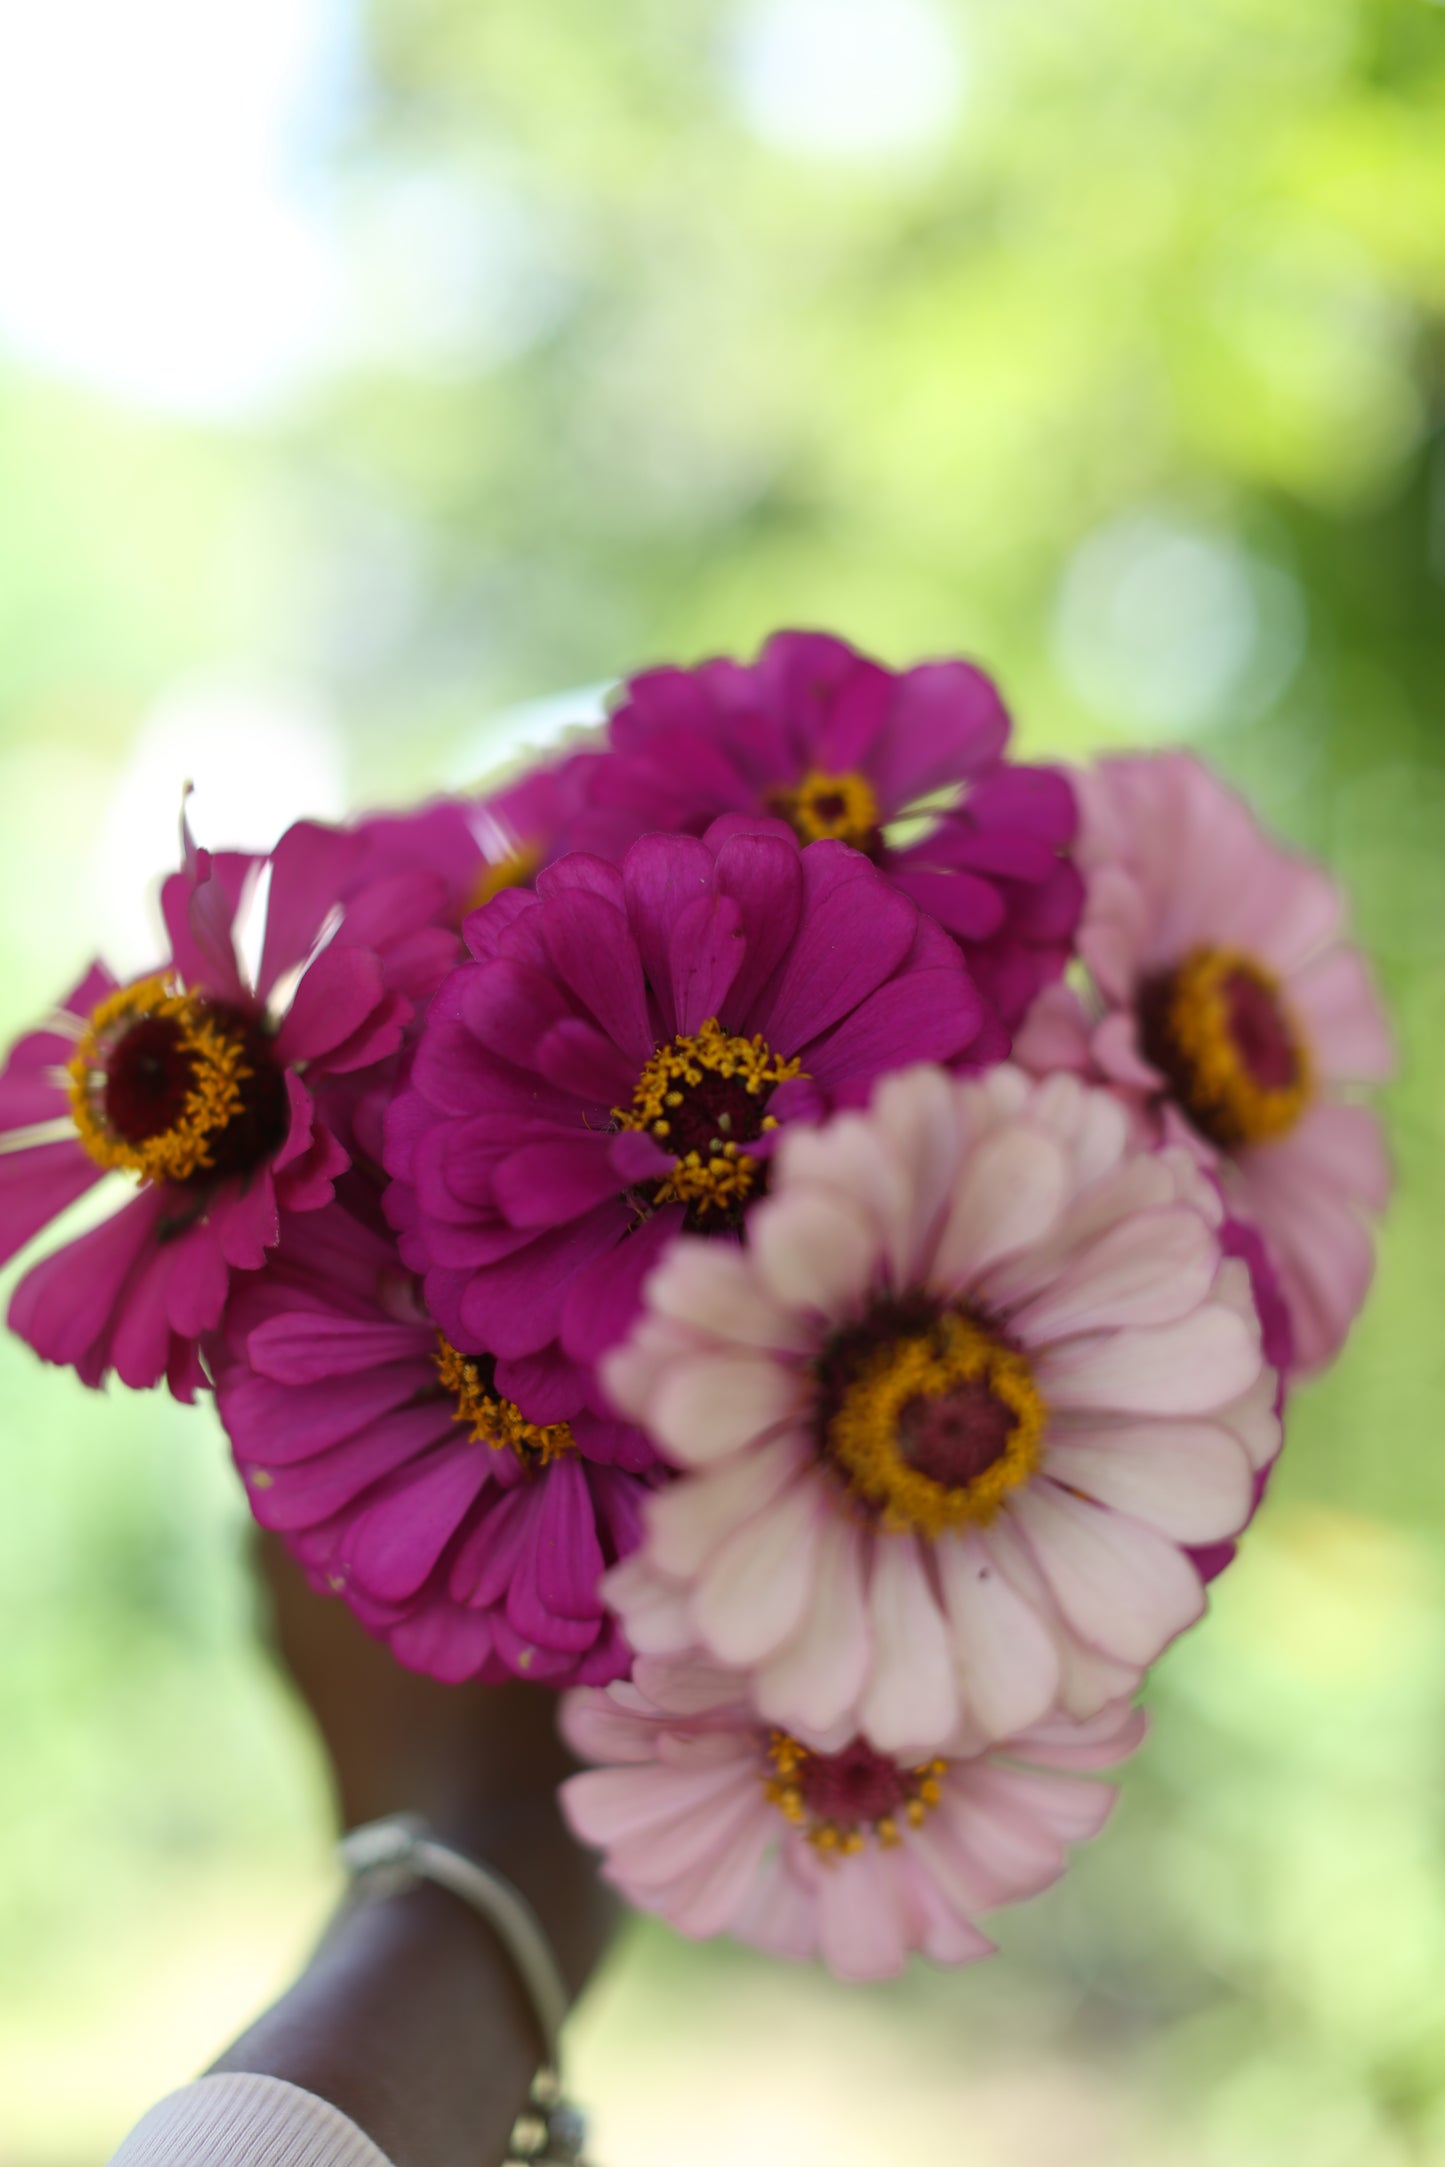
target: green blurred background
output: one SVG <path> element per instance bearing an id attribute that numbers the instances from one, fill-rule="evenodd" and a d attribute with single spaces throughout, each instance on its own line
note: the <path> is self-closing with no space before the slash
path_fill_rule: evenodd
<path id="1" fill-rule="evenodd" d="M 1395 1005 L 1407 1061 L 1391 1110 L 1401 1178 L 1374 1301 L 1336 1375 L 1298 1396 L 1283 1472 L 1244 1559 L 1150 1688 L 1156 1727 L 1109 1833 L 1059 1889 L 1002 1924 L 1000 1961 L 867 1994 L 642 1930 L 626 1942 L 578 2025 L 579 2079 L 614 2167 L 934 2158 L 982 2167 L 1334 2167 L 1445 2161 L 1445 1490 L 1440 1466 L 1445 874 L 1445 7 L 1421 0 L 325 0 L 20 0 L 0 9 L 0 1025 L 17 1032 L 103 940 L 122 966 L 147 961 L 147 900 L 189 775 L 202 839 L 264 845 L 288 818 L 476 780 L 510 744 L 586 714 L 619 670 L 752 646 L 779 622 L 830 625 L 893 660 L 964 649 L 998 668 L 1031 755 L 1192 738 L 1290 835 L 1339 867 Z M 209 1413 L 81 1390 L 6 1343 L 0 1565 L 0 2159 L 6 2167 L 84 2167 L 282 1983 L 332 1899 L 321 1772 L 302 1725 L 253 1642 L 242 1509 Z"/>

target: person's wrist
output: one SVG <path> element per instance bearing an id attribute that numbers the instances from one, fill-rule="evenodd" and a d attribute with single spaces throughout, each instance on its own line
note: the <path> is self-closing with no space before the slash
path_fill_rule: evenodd
<path id="1" fill-rule="evenodd" d="M 519 1793 L 445 1798 L 417 1807 L 438 1839 L 472 1859 L 501 1873 L 532 1906 L 549 1940 L 575 2000 L 615 1931 L 620 1907 L 614 1893 L 598 1878 L 594 1859 L 577 1845 L 563 1820 L 554 1785 Z"/>

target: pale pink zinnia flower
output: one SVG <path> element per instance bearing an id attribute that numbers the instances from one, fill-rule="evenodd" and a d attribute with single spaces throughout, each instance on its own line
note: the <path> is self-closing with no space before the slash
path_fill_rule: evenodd
<path id="1" fill-rule="evenodd" d="M 1191 1548 L 1236 1534 L 1252 1512 L 1254 1475 L 1278 1450 L 1279 1426 L 1245 1264 L 1221 1254 L 1219 1197 L 1187 1152 L 1131 1150 L 1126 1114 L 1112 1096 L 1063 1075 L 1034 1085 L 1012 1066 L 961 1082 L 928 1068 L 884 1080 L 870 1110 L 785 1139 L 744 1248 L 682 1241 L 647 1283 L 643 1320 L 602 1369 L 614 1401 L 685 1474 L 647 1502 L 643 1548 L 604 1584 L 640 1654 L 676 1654 L 694 1646 L 747 1673 L 760 1715 L 829 1750 L 858 1732 L 883 1753 L 1013 1737 L 1055 1705 L 1080 1718 L 1134 1689 L 1143 1670 L 1205 1607 Z"/>
<path id="2" fill-rule="evenodd" d="M 818 1956 L 841 1978 L 860 1981 L 896 1975 L 912 1950 L 958 1965 L 992 1953 L 993 1945 L 974 1923 L 978 1914 L 1038 1894 L 1065 1870 L 1067 1847 L 1097 1834 L 1113 1804 L 1114 1790 L 1079 1773 L 1115 1764 L 1133 1750 L 1144 1732 L 1143 1714 L 1116 1702 L 1082 1725 L 1056 1715 L 994 1753 L 935 1755 L 912 1761 L 880 1753 L 859 1737 L 823 1753 L 757 1719 L 735 1675 L 695 1660 L 674 1664 L 643 1660 L 632 1683 L 575 1692 L 564 1701 L 563 1731 L 582 1757 L 604 1764 L 567 1780 L 560 1792 L 574 1832 L 605 1853 L 603 1872 L 637 1907 L 659 1914 L 696 1939 L 726 1933 L 776 1956 L 800 1960 Z"/>
<path id="3" fill-rule="evenodd" d="M 1097 996 L 1090 1007 L 1062 986 L 1044 994 L 1019 1043 L 1018 1056 L 1029 1068 L 1069 1067 L 1111 1084 L 1125 1096 L 1151 1136 L 1187 1144 L 1216 1173 L 1233 1214 L 1257 1226 L 1275 1262 L 1288 1306 L 1299 1370 L 1314 1371 L 1336 1355 L 1366 1295 L 1374 1262 L 1369 1218 L 1385 1206 L 1392 1181 L 1379 1123 L 1355 1088 L 1387 1079 L 1394 1065 L 1390 1034 L 1363 958 L 1342 936 L 1345 899 L 1323 870 L 1266 836 L 1245 803 L 1189 754 L 1106 759 L 1077 778 L 1084 822 L 1078 854 L 1090 889 L 1078 944 Z"/>

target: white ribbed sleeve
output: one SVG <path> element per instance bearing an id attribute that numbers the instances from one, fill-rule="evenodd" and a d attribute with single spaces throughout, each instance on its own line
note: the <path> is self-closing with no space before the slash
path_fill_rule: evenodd
<path id="1" fill-rule="evenodd" d="M 206 2077 L 161 2101 L 147 2113 L 115 2153 L 108 2167 L 390 2167 L 384 2153 L 333 2104 L 280 2079 L 253 2074 L 221 2074 Z"/>

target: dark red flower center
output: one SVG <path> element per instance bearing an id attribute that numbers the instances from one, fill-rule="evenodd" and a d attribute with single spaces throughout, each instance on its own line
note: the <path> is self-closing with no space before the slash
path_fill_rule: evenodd
<path id="1" fill-rule="evenodd" d="M 834 1754 L 809 1753 L 800 1763 L 794 1778 L 807 1811 L 815 1817 L 847 1829 L 860 1823 L 871 1824 L 903 1807 L 910 1792 L 903 1772 L 894 1760 L 879 1753 L 859 1737 Z"/>
<path id="2" fill-rule="evenodd" d="M 712 1233 L 740 1227 L 745 1205 L 762 1193 L 764 1164 L 745 1150 L 778 1124 L 767 1108 L 778 1085 L 802 1074 L 800 1062 L 779 1058 L 760 1036 L 749 1038 L 728 1034 L 714 1017 L 693 1033 L 680 1035 L 658 1048 L 642 1071 L 630 1107 L 612 1109 L 620 1127 L 645 1131 L 674 1158 L 671 1172 L 652 1185 L 650 1204 L 684 1203 L 688 1230 Z"/>
<path id="3" fill-rule="evenodd" d="M 917 1398 L 906 1402 L 897 1419 L 897 1444 L 900 1455 L 914 1470 L 947 1489 L 963 1488 L 1004 1457 L 1018 1423 L 1018 1413 L 982 1379 L 963 1382 L 939 1398 Z"/>
<path id="4" fill-rule="evenodd" d="M 1299 1079 L 1298 1054 L 1275 992 L 1246 970 L 1235 969 L 1226 976 L 1223 988 L 1231 1037 L 1237 1052 L 1256 1083 L 1269 1091 L 1292 1087 Z"/>
<path id="5" fill-rule="evenodd" d="M 275 1058 L 273 1041 L 256 1018 L 154 978 L 117 990 L 95 1009 L 69 1066 L 72 1110 L 83 1143 L 98 1163 L 182 1187 L 199 1188 L 229 1176 L 245 1174 L 278 1149 L 287 1132 L 288 1108 L 284 1075 Z"/>
<path id="6" fill-rule="evenodd" d="M 891 1532 L 914 1531 L 936 1540 L 948 1529 L 989 1522 L 1011 1490 L 1030 1479 L 1039 1459 L 1048 1414 L 1025 1357 L 985 1321 L 961 1308 L 919 1291 L 876 1301 L 864 1317 L 836 1333 L 815 1362 L 814 1424 L 819 1457 L 837 1473 L 858 1510 Z"/>
<path id="7" fill-rule="evenodd" d="M 938 1758 L 916 1766 L 904 1766 L 857 1737 L 836 1753 L 818 1753 L 788 1734 L 775 1730 L 764 1741 L 763 1778 L 766 1797 L 807 1840 L 822 1853 L 850 1855 L 861 1851 L 870 1837 L 885 1847 L 898 1844 L 905 1826 L 918 1827 L 939 1801 L 948 1763 Z"/>
<path id="8" fill-rule="evenodd" d="M 184 1114 L 196 1080 L 198 1055 L 182 1041 L 181 1026 L 170 1016 L 143 1016 L 124 1033 L 111 1052 L 100 1095 L 105 1118 L 112 1132 L 129 1143 L 142 1143 L 174 1128 Z"/>

